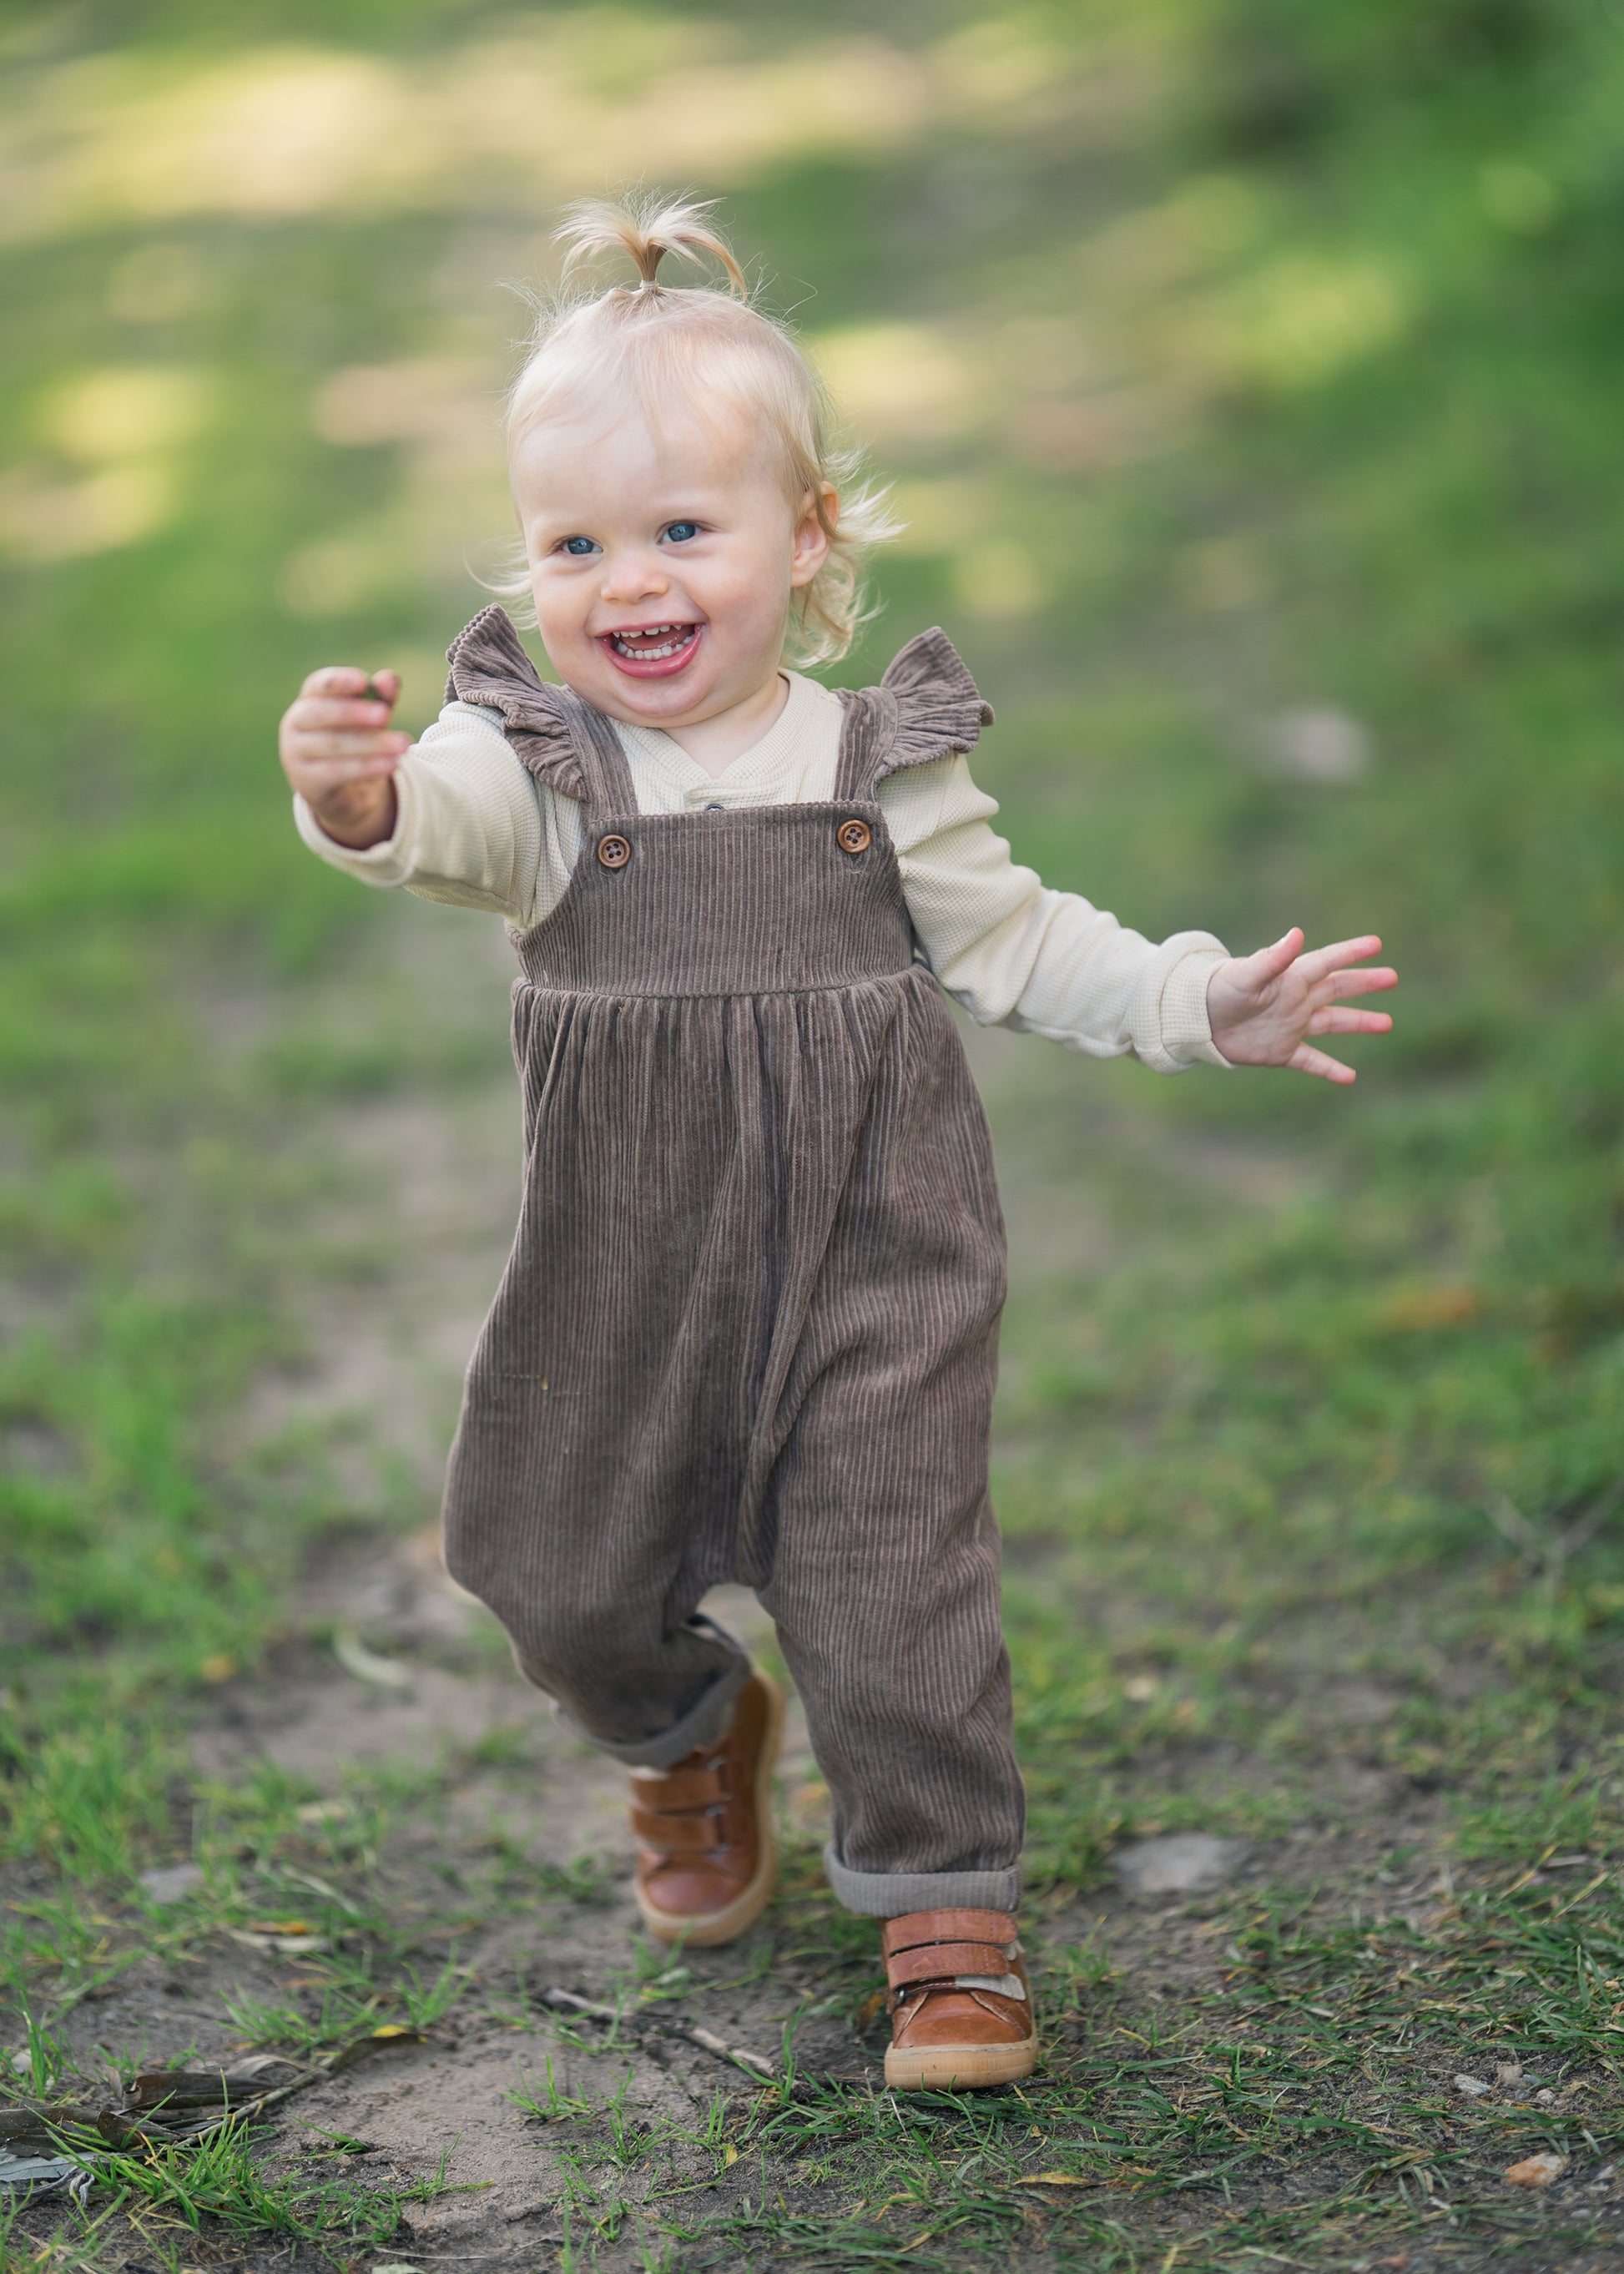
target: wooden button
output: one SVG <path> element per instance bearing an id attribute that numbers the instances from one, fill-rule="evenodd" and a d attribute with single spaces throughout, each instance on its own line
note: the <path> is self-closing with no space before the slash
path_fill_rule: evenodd
<path id="1" fill-rule="evenodd" d="M 597 858 L 605 868 L 613 870 L 622 869 L 631 860 L 632 849 L 629 841 L 620 835 L 610 834 L 599 840 L 597 849 Z"/>
<path id="2" fill-rule="evenodd" d="M 868 849 L 872 840 L 872 833 L 868 825 L 854 817 L 840 825 L 836 832 L 837 841 L 842 850 L 851 855 L 858 855 Z"/>

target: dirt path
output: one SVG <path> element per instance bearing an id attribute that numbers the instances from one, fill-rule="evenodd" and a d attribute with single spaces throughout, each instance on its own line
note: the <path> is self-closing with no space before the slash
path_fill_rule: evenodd
<path id="1" fill-rule="evenodd" d="M 878 2087 L 881 2042 L 852 2024 L 876 1968 L 823 1896 L 816 1864 L 826 1798 L 794 1713 L 781 1777 L 787 1886 L 766 1928 L 737 1949 L 679 1957 L 651 2006 L 639 1999 L 665 1962 L 639 1942 L 625 1848 L 622 1773 L 563 1731 L 513 1670 L 492 1621 L 445 1578 L 431 1519 L 463 1362 L 503 1262 L 517 1198 L 516 1110 L 500 1043 L 509 962 L 498 927 L 402 902 L 368 949 L 369 968 L 411 988 L 434 1028 L 488 1034 L 485 1073 L 336 1110 L 312 1123 L 310 1243 L 365 1256 L 365 1272 L 314 1276 L 300 1365 L 259 1385 L 243 1427 L 250 1442 L 291 1431 L 327 1442 L 333 1472 L 358 1520 L 330 1539 L 306 1574 L 286 1638 L 256 1679 L 228 1684 L 194 1732 L 198 1777 L 225 1789 L 282 1771 L 342 1817 L 361 1790 L 386 1796 L 391 1822 L 372 1861 L 372 1883 L 421 1985 L 443 1977 L 449 1993 L 427 2033 L 284 2104 L 271 2168 L 379 2187 L 448 2186 L 404 2207 L 396 2237 L 364 2266 L 500 2268 L 589 2263 L 610 2270 L 740 2263 L 730 2245 L 672 2240 L 767 2202 L 834 2232 L 852 2193 L 810 2159 L 732 2161 L 722 2139 L 751 2075 L 693 2032 L 778 2066 L 789 2024 L 801 2073 Z M 1159 1148 L 1166 1175 L 1266 1216 L 1312 1186 L 1305 1161 L 1180 1139 L 1124 1116 L 1116 1080 L 1016 1036 L 968 1036 L 999 1148 L 1016 1291 L 1110 1263 L 1125 1235 L 1077 1171 L 1078 1155 Z M 74 2020 L 74 2038 L 162 2060 L 241 2048 L 249 2005 L 313 2015 L 325 1994 L 321 1965 L 219 1941 L 178 1965 L 147 1956 Z M 1230 1855 L 1226 1868 L 1279 1888 L 1330 1883 L 1374 1918 L 1418 1916 L 1439 1899 L 1435 1804 L 1335 1743 L 1327 1722 L 1325 1773 L 1342 1780 L 1344 1828 Z M 1225 1946 L 1199 1894 L 1117 1889 L 1031 1910 L 1031 1939 L 1066 1979 L 1119 1971 L 1149 2021 L 1223 1977 Z M 1302 1690 L 1335 1724 L 1387 1710 L 1303 1668 Z M 747 1592 L 723 1590 L 712 1606 L 771 1663 L 771 1630 Z M 997 2263 L 1051 2264 L 1036 2208 L 997 2246 Z M 549 1988 L 636 2011 L 613 2029 L 547 2009 Z M 568 2108 L 613 2101 L 609 2149 L 600 2117 L 589 2153 Z M 1155 2251 L 1211 2214 L 1156 2211 Z M 275 2254 L 254 2242 L 217 2262 L 268 2271 Z M 1021 1583 L 1045 1582 L 1044 1546 L 1021 1542 Z M 1414 1857 L 1402 1881 L 1380 1865 L 1396 1842 Z M 1050 2035 L 1064 2049 L 1074 2025 L 1058 2014 Z"/>

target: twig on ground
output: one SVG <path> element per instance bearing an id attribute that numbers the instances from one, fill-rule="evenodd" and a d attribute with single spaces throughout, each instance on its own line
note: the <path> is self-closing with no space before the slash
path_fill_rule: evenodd
<path id="1" fill-rule="evenodd" d="M 786 2075 L 762 2055 L 733 2044 L 700 2025 L 667 2019 L 654 2012 L 632 2010 L 594 2001 L 562 1989 L 549 1987 L 532 1991 L 530 1994 L 542 2006 L 613 2024 L 617 2022 L 640 2031 L 650 2031 L 688 2043 L 713 2057 L 741 2067 L 788 2097 L 797 2097 L 806 2084 L 849 2084 L 856 2080 L 834 2076 L 799 2079 Z"/>
<path id="2" fill-rule="evenodd" d="M 718 2059 L 728 2060 L 772 2083 L 783 2082 L 768 2059 L 746 2049 L 733 2046 L 702 2026 L 667 2020 L 650 2012 L 629 2012 L 621 2007 L 594 2001 L 562 1989 L 549 1987 L 531 1992 L 538 2003 L 559 2010 L 575 2013 L 610 2023 L 619 2022 L 685 2040 Z"/>

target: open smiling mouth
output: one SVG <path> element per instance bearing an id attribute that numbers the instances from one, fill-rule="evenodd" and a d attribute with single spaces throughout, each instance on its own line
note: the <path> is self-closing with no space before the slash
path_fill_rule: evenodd
<path id="1" fill-rule="evenodd" d="M 696 651 L 703 629 L 699 623 L 661 623 L 599 635 L 598 643 L 620 672 L 630 676 L 647 678 L 671 675 L 684 668 Z"/>

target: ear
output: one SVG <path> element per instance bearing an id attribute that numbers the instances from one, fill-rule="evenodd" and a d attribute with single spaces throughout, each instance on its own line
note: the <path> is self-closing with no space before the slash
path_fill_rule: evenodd
<path id="1" fill-rule="evenodd" d="M 826 561 L 831 547 L 831 532 L 838 523 L 838 500 L 834 486 L 824 482 L 817 493 L 808 490 L 803 496 L 793 538 L 790 582 L 792 589 L 801 589 L 811 583 Z"/>

